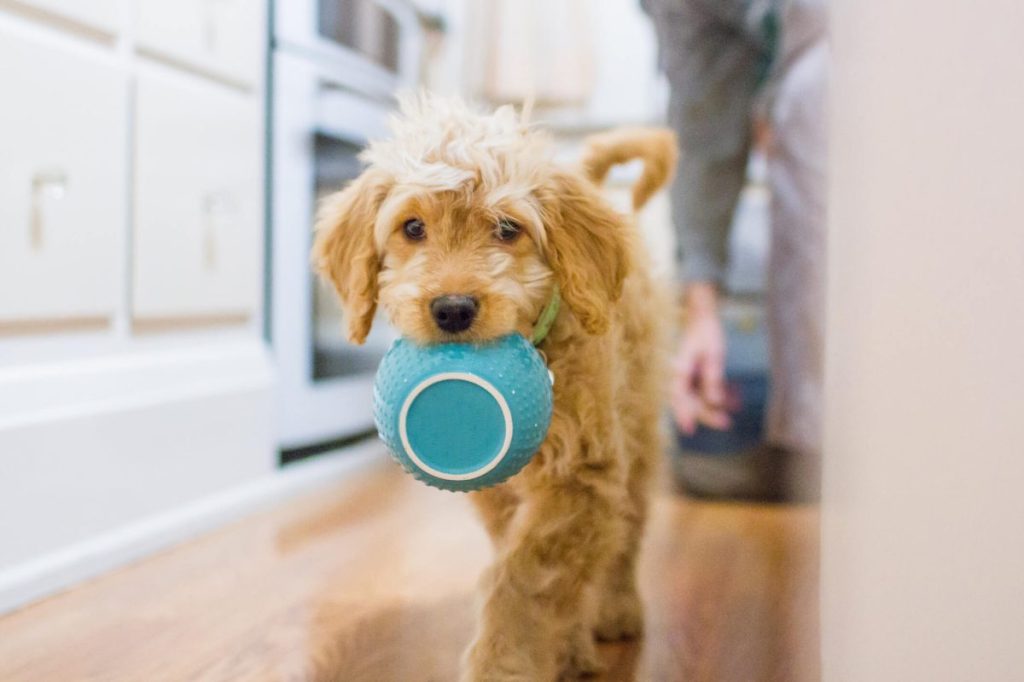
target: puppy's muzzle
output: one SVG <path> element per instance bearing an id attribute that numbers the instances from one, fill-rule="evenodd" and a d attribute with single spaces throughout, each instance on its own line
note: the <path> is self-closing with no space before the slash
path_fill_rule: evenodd
<path id="1" fill-rule="evenodd" d="M 445 332 L 456 333 L 464 331 L 470 327 L 477 315 L 479 305 L 477 299 L 471 296 L 463 295 L 445 295 L 434 299 L 431 303 L 430 308 L 433 319 L 439 328 Z"/>

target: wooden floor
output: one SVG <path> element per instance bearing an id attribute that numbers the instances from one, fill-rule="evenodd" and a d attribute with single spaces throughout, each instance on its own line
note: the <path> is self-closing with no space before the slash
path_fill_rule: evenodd
<path id="1" fill-rule="evenodd" d="M 474 580 L 489 558 L 489 546 L 462 497 L 424 487 L 385 463 L 330 490 L 290 503 L 101 578 L 0 619 L 0 681 L 304 680 L 358 682 L 454 681 L 458 659 L 472 632 Z M 799 682 L 818 679 L 818 517 L 816 509 L 697 503 L 666 493 L 659 496 L 644 553 L 642 587 L 647 605 L 647 636 L 641 642 L 601 646 L 608 672 L 596 680 Z"/>

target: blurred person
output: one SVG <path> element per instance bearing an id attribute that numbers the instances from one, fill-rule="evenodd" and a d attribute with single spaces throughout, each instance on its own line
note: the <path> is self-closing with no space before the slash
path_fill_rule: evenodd
<path id="1" fill-rule="evenodd" d="M 680 137 L 681 157 L 672 195 L 685 317 L 684 332 L 676 353 L 672 403 L 674 420 L 683 434 L 692 435 L 701 427 L 730 430 L 735 399 L 726 386 L 726 339 L 720 308 L 732 216 L 743 187 L 752 143 L 762 147 L 768 157 L 768 180 L 772 196 L 770 257 L 768 264 L 766 306 L 771 386 L 763 444 L 728 455 L 681 454 L 678 470 L 687 491 L 704 497 L 769 500 L 816 497 L 821 439 L 825 232 L 825 92 L 827 71 L 826 0 L 640 0 L 656 26 L 661 58 L 671 89 L 668 118 Z"/>

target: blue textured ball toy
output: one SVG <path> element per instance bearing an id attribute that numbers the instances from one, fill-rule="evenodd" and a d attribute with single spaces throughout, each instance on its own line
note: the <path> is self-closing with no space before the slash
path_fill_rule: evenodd
<path id="1" fill-rule="evenodd" d="M 536 348 L 521 335 L 514 334 L 486 344 L 444 344 L 421 346 L 405 339 L 396 340 L 381 362 L 374 385 L 374 415 L 379 435 L 402 466 L 417 479 L 440 489 L 469 492 L 497 484 L 519 472 L 538 450 L 548 432 L 552 411 L 552 377 Z"/>

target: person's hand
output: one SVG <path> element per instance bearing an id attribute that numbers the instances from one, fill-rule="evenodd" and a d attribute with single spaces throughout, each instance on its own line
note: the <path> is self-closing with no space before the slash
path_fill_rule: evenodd
<path id="1" fill-rule="evenodd" d="M 686 322 L 674 362 L 675 375 L 673 379 L 671 401 L 675 422 L 684 433 L 693 435 L 699 423 L 711 428 L 723 430 L 732 426 L 726 406 L 727 400 L 724 376 L 725 336 L 717 305 L 717 295 L 713 284 L 707 283 L 691 283 L 685 292 Z"/>

